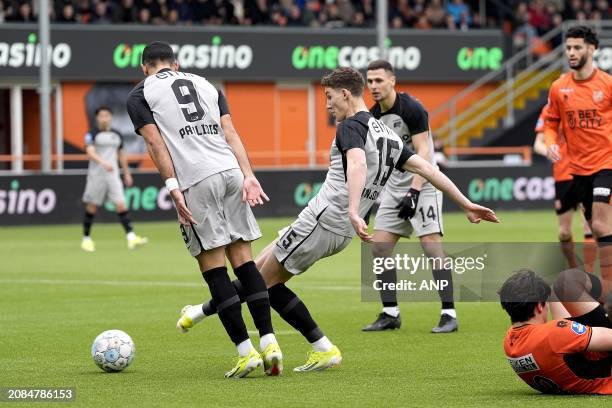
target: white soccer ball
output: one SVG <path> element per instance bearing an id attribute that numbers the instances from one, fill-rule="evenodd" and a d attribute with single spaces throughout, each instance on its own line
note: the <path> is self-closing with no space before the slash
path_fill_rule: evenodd
<path id="1" fill-rule="evenodd" d="M 121 371 L 130 365 L 134 358 L 135 352 L 135 346 L 133 341 L 128 334 L 120 330 L 107 330 L 98 335 L 95 339 L 92 345 L 91 352 L 92 357 L 96 365 L 106 372 L 117 372 Z"/>

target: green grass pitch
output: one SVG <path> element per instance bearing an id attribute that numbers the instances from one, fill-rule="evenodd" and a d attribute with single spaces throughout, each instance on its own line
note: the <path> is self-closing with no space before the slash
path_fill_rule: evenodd
<path id="1" fill-rule="evenodd" d="M 438 303 L 402 303 L 403 328 L 397 332 L 363 333 L 359 330 L 379 313 L 379 304 L 360 302 L 359 279 L 359 242 L 355 239 L 345 252 L 322 261 L 288 285 L 300 295 L 327 336 L 343 350 L 344 362 L 340 367 L 320 373 L 292 373 L 292 368 L 304 362 L 309 345 L 273 312 L 275 326 L 285 357 L 285 373 L 279 378 L 264 378 L 262 371 L 244 380 L 225 380 L 222 375 L 231 365 L 235 350 L 216 317 L 208 318 L 185 336 L 174 329 L 180 308 L 187 303 L 195 303 L 209 297 L 195 263 L 187 253 L 175 223 L 137 223 L 137 232 L 149 237 L 150 245 L 138 251 L 128 252 L 119 224 L 94 225 L 93 234 L 98 251 L 90 255 L 79 250 L 80 225 L 65 226 L 0 228 L 0 387 L 76 387 L 76 401 L 67 406 L 218 407 L 335 406 L 418 407 L 441 406 L 516 407 L 611 406 L 607 397 L 545 397 L 527 387 L 511 370 L 504 357 L 501 343 L 509 321 L 497 303 L 458 303 L 460 331 L 449 335 L 429 334 L 439 315 Z M 445 215 L 446 241 L 556 241 L 556 221 L 553 211 L 499 213 L 501 225 L 470 225 L 461 214 Z M 88 351 L 96 334 L 114 327 L 125 331 L 133 337 L 138 351 L 134 363 L 122 373 L 106 374 L 95 366 Z M 291 219 L 260 219 L 264 237 L 254 245 L 257 252 Z M 580 227 L 576 221 L 575 236 L 580 237 Z M 249 317 L 245 317 L 250 330 L 254 327 Z"/>

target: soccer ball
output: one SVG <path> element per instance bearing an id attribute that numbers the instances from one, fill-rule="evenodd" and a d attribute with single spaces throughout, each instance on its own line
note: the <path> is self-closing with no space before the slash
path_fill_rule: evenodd
<path id="1" fill-rule="evenodd" d="M 130 336 L 126 333 L 120 330 L 107 330 L 98 335 L 95 339 L 92 345 L 91 352 L 92 357 L 96 365 L 106 372 L 119 372 L 129 366 L 133 360 L 135 353 L 135 346 Z"/>

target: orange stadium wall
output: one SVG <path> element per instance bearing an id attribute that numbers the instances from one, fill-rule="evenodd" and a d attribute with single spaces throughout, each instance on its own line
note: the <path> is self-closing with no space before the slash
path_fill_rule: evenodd
<path id="1" fill-rule="evenodd" d="M 334 126 L 326 110 L 323 90 L 317 83 L 287 84 L 268 82 L 270 83 L 225 83 L 223 87 L 227 96 L 234 123 L 242 137 L 254 164 L 261 166 L 303 166 L 308 164 L 309 131 L 311 126 L 315 136 L 314 144 L 317 152 L 315 159 L 316 164 L 323 165 L 328 162 L 328 150 L 334 134 Z M 86 82 L 62 83 L 64 142 L 80 150 L 84 149 L 84 135 L 89 127 L 85 106 L 85 98 L 94 83 Z M 430 111 L 443 104 L 470 84 L 465 83 L 443 84 L 399 83 L 397 88 L 414 96 Z M 24 125 L 24 134 L 27 153 L 40 153 L 39 124 L 38 115 L 28 115 L 30 119 Z M 24 112 L 39 112 L 38 95 L 33 91 L 27 91 L 24 95 Z M 472 96 L 475 101 L 491 90 L 486 88 Z M 438 116 L 432 126 L 440 125 L 446 118 Z M 140 164 L 144 168 L 152 168 L 152 163 L 148 160 Z M 314 121 L 309 121 L 309 110 L 312 103 Z M 366 101 L 369 107 L 373 102 L 366 91 Z M 37 167 L 38 163 L 29 163 L 28 168 Z"/>

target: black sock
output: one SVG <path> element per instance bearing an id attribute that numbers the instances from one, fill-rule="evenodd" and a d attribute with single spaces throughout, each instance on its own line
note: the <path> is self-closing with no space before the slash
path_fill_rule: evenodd
<path id="1" fill-rule="evenodd" d="M 127 211 L 123 211 L 125 212 L 117 213 L 120 221 L 126 233 L 134 232 L 131 224 L 131 220 L 129 216 L 129 212 Z"/>
<path id="2" fill-rule="evenodd" d="M 250 261 L 234 269 L 234 273 L 238 278 L 243 290 L 244 296 L 256 327 L 257 327 L 260 337 L 274 332 L 273 330 L 270 309 L 270 303 L 267 289 L 264 280 L 253 261 Z"/>
<path id="3" fill-rule="evenodd" d="M 85 237 L 89 237 L 95 214 L 96 213 L 90 213 L 86 211 L 84 215 L 83 226 L 83 234 Z"/>
<path id="4" fill-rule="evenodd" d="M 217 306 L 214 300 L 211 299 L 202 303 L 202 310 L 205 316 L 209 316 L 213 315 L 217 313 Z M 241 303 L 244 303 L 246 301 L 245 297 L 246 297 L 243 286 L 238 279 L 232 281 L 232 283 L 240 300 Z"/>
<path id="5" fill-rule="evenodd" d="M 449 284 L 443 288 L 445 289 L 438 290 L 439 295 L 442 303 L 442 309 L 454 309 L 453 285 L 452 278 L 452 271 L 447 269 L 441 270 L 433 270 L 433 277 L 437 282 L 445 281 Z"/>
<path id="6" fill-rule="evenodd" d="M 396 291 L 387 289 L 388 290 L 382 290 L 379 292 L 383 306 L 384 307 L 398 307 Z M 384 287 L 388 288 L 390 283 L 396 283 L 397 279 L 396 268 L 384 270 L 378 277 L 383 283 Z"/>
<path id="7" fill-rule="evenodd" d="M 280 316 L 303 335 L 310 344 L 324 337 L 323 332 L 318 327 L 316 323 L 312 318 L 304 303 L 297 297 L 297 295 L 288 288 L 282 282 L 269 288 L 268 290 L 271 307 L 278 312 Z"/>
<path id="8" fill-rule="evenodd" d="M 246 327 L 241 314 L 241 308 L 240 301 L 235 289 L 228 276 L 226 267 L 220 267 L 206 271 L 202 273 L 204 279 L 208 285 L 213 299 L 218 306 L 218 311 L 219 317 L 229 336 L 236 345 L 244 341 L 249 338 Z"/>

